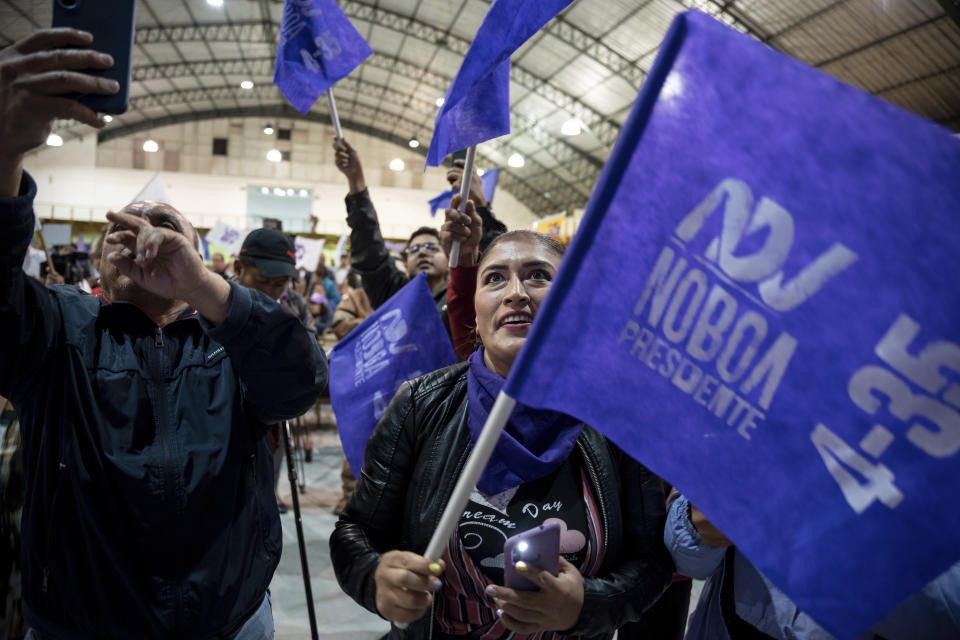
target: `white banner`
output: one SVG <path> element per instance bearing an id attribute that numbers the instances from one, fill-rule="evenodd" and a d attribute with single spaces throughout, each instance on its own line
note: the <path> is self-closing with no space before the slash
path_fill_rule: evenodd
<path id="1" fill-rule="evenodd" d="M 322 240 L 315 240 L 298 236 L 295 239 L 297 267 L 313 272 L 317 269 L 325 242 Z"/>
<path id="2" fill-rule="evenodd" d="M 206 241 L 227 250 L 231 254 L 239 254 L 243 242 L 248 232 L 236 229 L 218 220 L 216 224 L 205 236 Z"/>

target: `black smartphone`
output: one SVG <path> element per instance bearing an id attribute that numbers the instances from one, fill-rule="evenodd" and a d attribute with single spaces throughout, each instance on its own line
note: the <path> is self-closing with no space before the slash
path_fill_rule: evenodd
<path id="1" fill-rule="evenodd" d="M 91 94 L 74 94 L 67 96 L 77 100 L 98 113 L 121 114 L 127 111 L 132 67 L 131 62 L 135 23 L 135 0 L 53 0 L 53 27 L 69 27 L 90 32 L 93 36 L 92 49 L 112 55 L 114 66 L 106 70 L 83 70 L 87 73 L 116 80 L 120 86 L 119 91 L 114 95 Z"/>

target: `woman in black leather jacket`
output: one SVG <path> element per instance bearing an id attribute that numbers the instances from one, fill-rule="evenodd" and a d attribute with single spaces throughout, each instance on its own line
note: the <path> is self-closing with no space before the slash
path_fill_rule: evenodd
<path id="1" fill-rule="evenodd" d="M 360 604 L 395 623 L 411 623 L 404 629 L 394 626 L 390 638 L 527 638 L 609 638 L 622 624 L 638 618 L 669 585 L 673 566 L 661 540 L 666 513 L 660 480 L 593 429 L 563 414 L 517 406 L 454 532 L 442 561 L 433 563 L 422 556 L 471 449 L 550 286 L 564 248 L 551 237 L 529 231 L 513 231 L 496 238 L 480 260 L 475 300 L 477 331 L 483 345 L 465 362 L 428 374 L 402 386 L 369 441 L 356 492 L 338 522 L 329 542 L 339 585 Z M 555 519 L 562 529 L 559 575 L 518 566 L 540 591 L 517 591 L 503 586 L 503 542 L 507 537 Z M 445 225 L 462 238 L 461 267 L 475 260 L 475 237 L 471 237 L 466 216 L 464 226 Z"/>

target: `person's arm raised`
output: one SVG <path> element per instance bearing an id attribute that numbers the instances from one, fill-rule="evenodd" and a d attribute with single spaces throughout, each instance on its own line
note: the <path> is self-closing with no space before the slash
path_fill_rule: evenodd
<path id="1" fill-rule="evenodd" d="M 99 128 L 106 124 L 102 116 L 75 100 L 67 98 L 60 94 L 78 93 L 111 94 L 120 89 L 115 81 L 82 73 L 77 69 L 106 69 L 114 64 L 109 55 L 88 49 L 76 49 L 91 44 L 93 36 L 87 32 L 66 28 L 40 30 L 0 51 L 0 196 L 13 197 L 19 192 L 24 154 L 44 143 L 51 130 L 53 119 L 71 119 Z"/>

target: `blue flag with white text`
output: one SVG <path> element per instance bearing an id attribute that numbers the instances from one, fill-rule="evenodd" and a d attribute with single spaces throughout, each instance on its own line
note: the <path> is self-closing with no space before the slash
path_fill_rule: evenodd
<path id="1" fill-rule="evenodd" d="M 960 558 L 956 490 L 960 469 L 960 181 L 960 142 L 942 128 L 801 64 L 696 11 L 677 16 L 587 207 L 585 216 L 504 389 L 523 404 L 563 411 L 589 423 L 683 492 L 754 564 L 820 625 L 841 639 L 853 638 Z"/>
<path id="2" fill-rule="evenodd" d="M 500 169 L 497 168 L 488 170 L 481 175 L 482 189 L 484 196 L 488 203 L 492 202 L 498 179 Z M 435 216 L 438 209 L 449 209 L 452 198 L 455 194 L 453 190 L 447 190 L 427 202 L 430 208 L 431 216 Z"/>
<path id="3" fill-rule="evenodd" d="M 285 0 L 275 62 L 274 83 L 299 112 L 306 114 L 321 95 L 341 79 L 348 75 L 372 54 L 372 50 L 334 0 Z"/>
<path id="4" fill-rule="evenodd" d="M 421 273 L 413 279 L 338 343 L 330 354 L 330 396 L 344 452 L 355 475 L 359 475 L 367 441 L 396 391 L 403 382 L 455 363 L 457 358 L 426 281 L 426 275 Z"/>
<path id="5" fill-rule="evenodd" d="M 438 166 L 448 154 L 510 132 L 510 106 L 509 101 L 510 55 L 556 15 L 570 4 L 573 0 L 494 0 L 476 34 L 456 76 L 446 94 L 435 123 L 434 132 L 425 162 L 429 166 Z"/>

